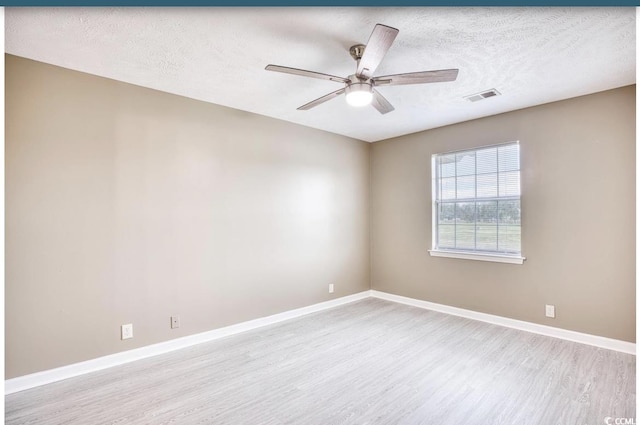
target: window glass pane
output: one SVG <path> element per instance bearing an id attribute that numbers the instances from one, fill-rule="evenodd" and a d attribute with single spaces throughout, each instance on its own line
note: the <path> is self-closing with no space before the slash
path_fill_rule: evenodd
<path id="1" fill-rule="evenodd" d="M 491 148 L 489 149 L 483 149 L 476 152 L 477 170 L 477 174 L 495 173 L 498 171 L 497 162 L 497 148 Z"/>
<path id="2" fill-rule="evenodd" d="M 436 227 L 435 248 L 454 249 L 472 252 L 485 252 L 519 254 L 521 249 L 520 235 L 521 213 L 520 195 L 521 191 L 519 145 L 516 143 L 434 156 L 432 175 L 436 183 L 434 223 Z"/>
<path id="3" fill-rule="evenodd" d="M 510 172 L 499 173 L 499 196 L 520 196 L 520 171 L 508 171 Z"/>
<path id="4" fill-rule="evenodd" d="M 498 215 L 500 224 L 519 225 L 521 224 L 520 219 L 521 213 L 519 200 L 512 201 L 498 201 Z"/>
<path id="5" fill-rule="evenodd" d="M 512 144 L 498 147 L 498 167 L 500 172 L 504 171 L 508 171 L 519 170 L 519 144 Z"/>
<path id="6" fill-rule="evenodd" d="M 491 224 L 495 225 L 498 221 L 498 201 L 490 201 L 486 202 L 477 202 L 477 222 L 480 224 Z"/>
<path id="7" fill-rule="evenodd" d="M 455 248 L 455 225 L 451 224 L 452 225 L 438 225 L 438 248 Z"/>
<path id="8" fill-rule="evenodd" d="M 456 248 L 470 249 L 474 249 L 475 245 L 475 224 L 457 224 L 456 227 Z"/>
<path id="9" fill-rule="evenodd" d="M 476 176 L 474 175 L 467 176 L 459 177 L 458 176 L 457 181 L 456 194 L 458 199 L 475 198 L 475 194 Z"/>
<path id="10" fill-rule="evenodd" d="M 496 251 L 498 247 L 498 229 L 497 225 L 483 224 L 478 224 L 476 227 L 476 249 L 480 250 L 491 251 Z"/>
<path id="11" fill-rule="evenodd" d="M 456 186 L 455 182 L 456 178 L 451 176 L 450 178 L 442 178 L 440 181 L 440 199 L 445 200 L 451 199 L 455 199 L 456 193 L 455 186 Z"/>
<path id="12" fill-rule="evenodd" d="M 475 158 L 475 152 L 465 152 L 456 154 L 457 167 L 456 170 L 456 175 L 459 176 L 476 175 Z"/>
<path id="13" fill-rule="evenodd" d="M 475 223 L 475 203 L 471 202 L 459 202 L 455 204 L 456 223 L 467 223 L 471 224 Z"/>
<path id="14" fill-rule="evenodd" d="M 502 225 L 498 227 L 498 250 L 504 252 L 519 253 L 521 249 L 521 230 L 520 226 L 502 226 Z"/>
<path id="15" fill-rule="evenodd" d="M 441 224 L 451 223 L 451 224 L 455 223 L 455 203 L 439 203 L 438 218 L 438 222 Z"/>
<path id="16" fill-rule="evenodd" d="M 450 155 L 444 155 L 438 157 L 440 166 L 440 177 L 455 177 L 456 165 L 455 154 Z"/>
<path id="17" fill-rule="evenodd" d="M 498 197 L 498 173 L 492 173 L 490 174 L 483 174 L 477 176 L 477 197 L 481 198 L 484 197 Z"/>

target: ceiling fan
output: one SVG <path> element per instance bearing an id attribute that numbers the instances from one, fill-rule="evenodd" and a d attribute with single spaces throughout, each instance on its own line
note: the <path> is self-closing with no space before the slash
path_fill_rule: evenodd
<path id="1" fill-rule="evenodd" d="M 374 87 L 382 86 L 416 84 L 455 81 L 458 74 L 458 69 L 447 69 L 399 74 L 373 77 L 373 74 L 396 38 L 399 30 L 382 24 L 376 24 L 366 46 L 361 44 L 351 46 L 350 53 L 357 63 L 356 73 L 345 78 L 312 71 L 270 64 L 266 66 L 266 70 L 332 81 L 344 84 L 344 87 L 312 101 L 296 109 L 301 110 L 308 110 L 340 95 L 345 94 L 347 103 L 353 106 L 365 106 L 370 104 L 382 114 L 393 111 L 394 107 Z"/>

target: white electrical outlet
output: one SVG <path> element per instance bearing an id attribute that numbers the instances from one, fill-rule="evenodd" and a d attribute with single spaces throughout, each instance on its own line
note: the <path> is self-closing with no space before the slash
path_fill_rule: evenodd
<path id="1" fill-rule="evenodd" d="M 179 328 L 180 326 L 180 320 L 179 316 L 171 316 L 171 327 L 172 329 Z"/>
<path id="2" fill-rule="evenodd" d="M 555 318 L 555 306 L 553 305 L 545 305 L 545 313 L 546 317 L 553 318 Z"/>
<path id="3" fill-rule="evenodd" d="M 329 284 L 329 293 L 334 293 L 334 284 Z"/>
<path id="4" fill-rule="evenodd" d="M 121 326 L 121 339 L 123 340 L 133 338 L 133 325 L 131 324 L 126 324 Z"/>

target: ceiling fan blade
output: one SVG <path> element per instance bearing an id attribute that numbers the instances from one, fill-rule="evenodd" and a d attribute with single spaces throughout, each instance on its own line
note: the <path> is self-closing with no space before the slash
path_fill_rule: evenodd
<path id="1" fill-rule="evenodd" d="M 362 57 L 358 63 L 356 74 L 358 77 L 371 78 L 374 72 L 384 57 L 394 41 L 399 31 L 398 29 L 386 26 L 381 24 L 377 24 L 374 29 L 367 43 Z"/>
<path id="2" fill-rule="evenodd" d="M 301 110 L 308 110 L 319 105 L 340 95 L 344 93 L 346 88 L 342 88 L 312 101 L 296 109 Z"/>
<path id="3" fill-rule="evenodd" d="M 278 72 L 308 77 L 326 80 L 338 82 L 347 84 L 351 81 L 348 79 L 336 76 L 321 73 L 317 72 L 299 69 L 281 66 L 275 65 L 270 64 L 265 67 L 265 70 Z"/>
<path id="4" fill-rule="evenodd" d="M 383 76 L 379 76 L 372 79 L 375 85 L 379 86 L 384 85 L 398 85 L 417 84 L 441 82 L 456 81 L 459 69 L 447 69 L 445 70 L 440 70 L 417 72 Z"/>
<path id="5" fill-rule="evenodd" d="M 382 114 L 385 114 L 394 110 L 395 109 L 388 100 L 381 95 L 377 90 L 373 89 L 373 97 L 371 105 L 376 109 Z"/>

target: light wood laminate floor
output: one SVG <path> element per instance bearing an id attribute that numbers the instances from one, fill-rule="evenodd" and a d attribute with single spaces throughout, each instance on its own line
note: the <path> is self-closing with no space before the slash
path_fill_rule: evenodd
<path id="1" fill-rule="evenodd" d="M 6 424 L 293 424 L 333 424 L 526 425 L 603 425 L 605 417 L 635 417 L 635 356 L 551 338 L 376 299 L 369 299 L 182 350 L 6 396 Z"/>

